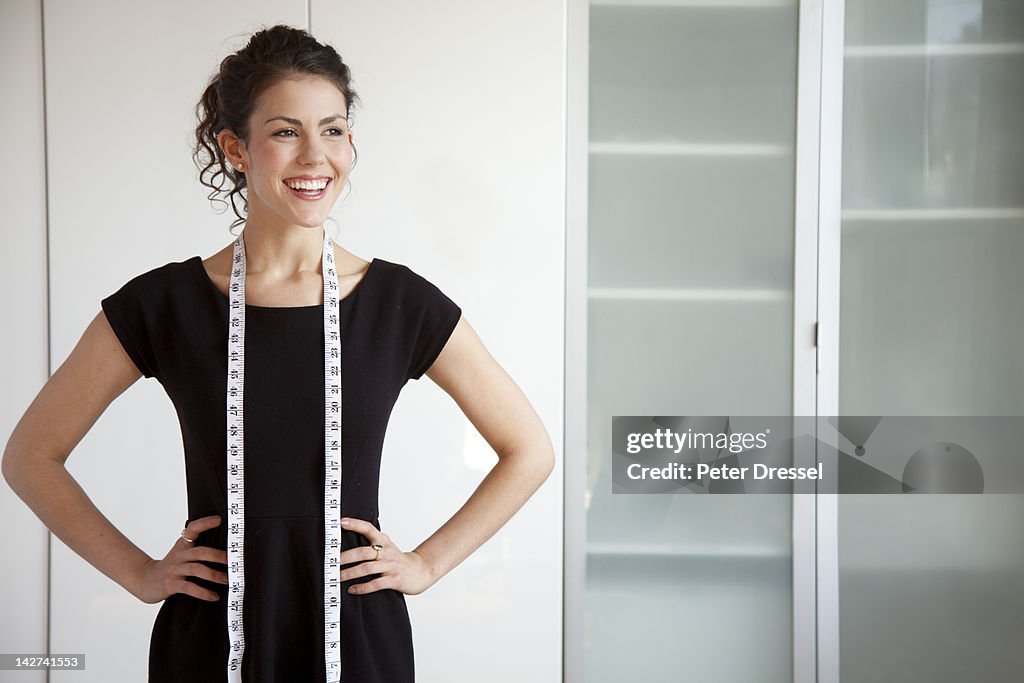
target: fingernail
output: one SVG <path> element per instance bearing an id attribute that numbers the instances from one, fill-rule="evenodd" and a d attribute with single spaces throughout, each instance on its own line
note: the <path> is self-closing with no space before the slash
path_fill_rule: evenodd
<path id="1" fill-rule="evenodd" d="M 349 526 L 351 522 L 349 518 L 343 518 L 345 517 L 341 518 L 341 525 L 344 526 Z"/>

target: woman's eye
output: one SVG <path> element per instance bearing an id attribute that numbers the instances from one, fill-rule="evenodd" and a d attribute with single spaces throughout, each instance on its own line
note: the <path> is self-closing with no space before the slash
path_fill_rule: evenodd
<path id="1" fill-rule="evenodd" d="M 333 127 L 326 130 L 331 131 L 333 136 L 343 136 L 346 134 L 346 130 L 335 127 Z M 286 137 L 290 137 L 286 134 L 297 134 L 293 129 L 285 129 L 275 133 L 274 136 Z"/>

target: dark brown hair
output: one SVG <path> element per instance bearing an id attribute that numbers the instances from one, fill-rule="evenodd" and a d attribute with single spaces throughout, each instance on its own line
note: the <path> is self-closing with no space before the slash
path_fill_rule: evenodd
<path id="1" fill-rule="evenodd" d="M 276 25 L 255 32 L 245 47 L 223 59 L 196 106 L 197 125 L 193 158 L 199 170 L 199 181 L 211 190 L 207 199 L 227 205 L 220 195 L 226 195 L 237 218 L 231 225 L 231 229 L 245 221 L 248 208 L 245 174 L 229 166 L 217 142 L 217 134 L 228 128 L 248 143 L 249 137 L 248 121 L 259 97 L 266 89 L 287 78 L 322 76 L 338 87 L 346 101 L 346 117 L 351 127 L 351 111 L 359 99 L 351 84 L 350 70 L 333 47 L 319 42 L 306 31 L 285 25 Z M 241 198 L 241 211 L 236 201 Z"/>

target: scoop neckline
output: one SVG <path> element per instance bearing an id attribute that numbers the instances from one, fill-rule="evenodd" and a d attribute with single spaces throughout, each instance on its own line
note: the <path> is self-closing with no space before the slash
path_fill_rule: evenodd
<path id="1" fill-rule="evenodd" d="M 191 258 L 196 264 L 203 279 L 219 298 L 225 302 L 230 303 L 229 297 L 221 291 L 210 277 L 206 270 L 201 255 L 196 255 Z M 310 310 L 323 308 L 323 303 L 310 305 L 296 306 L 284 306 L 278 307 L 257 305 L 245 303 L 246 309 L 263 310 Z M 343 298 L 339 299 L 339 305 L 355 296 L 362 288 L 378 260 L 375 256 L 369 263 L 362 277 L 351 292 Z"/>

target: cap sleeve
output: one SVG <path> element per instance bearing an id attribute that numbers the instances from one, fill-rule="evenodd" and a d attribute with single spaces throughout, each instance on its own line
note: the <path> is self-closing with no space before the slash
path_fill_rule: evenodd
<path id="1" fill-rule="evenodd" d="M 408 369 L 406 375 L 410 379 L 419 379 L 430 367 L 441 352 L 450 337 L 462 314 L 461 308 L 435 285 L 413 271 L 406 269 L 408 281 L 405 291 L 405 339 L 410 341 Z"/>
<path id="2" fill-rule="evenodd" d="M 148 273 L 136 277 L 126 283 L 114 293 L 101 300 L 101 307 L 110 325 L 122 346 L 144 377 L 149 378 L 158 376 L 158 366 L 153 342 L 155 337 L 153 308 L 155 292 L 153 287 L 147 287 L 147 281 L 153 274 Z"/>

